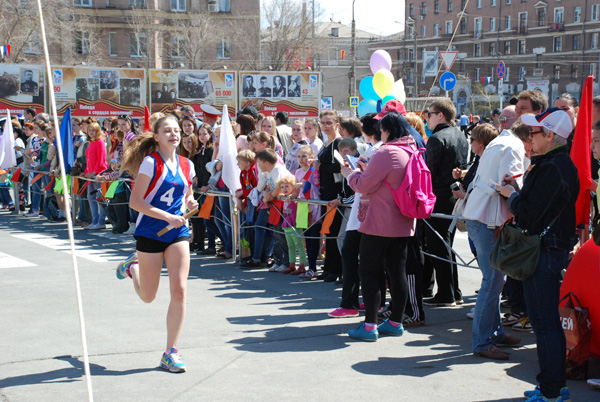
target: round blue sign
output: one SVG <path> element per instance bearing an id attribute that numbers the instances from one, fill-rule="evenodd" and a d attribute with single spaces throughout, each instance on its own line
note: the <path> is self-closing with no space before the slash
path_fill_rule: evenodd
<path id="1" fill-rule="evenodd" d="M 446 71 L 440 78 L 440 84 L 443 90 L 449 91 L 453 89 L 456 85 L 456 77 L 452 72 Z"/>

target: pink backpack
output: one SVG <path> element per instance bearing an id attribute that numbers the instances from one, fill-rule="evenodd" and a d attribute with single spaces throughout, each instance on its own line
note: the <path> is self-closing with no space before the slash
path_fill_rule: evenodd
<path id="1" fill-rule="evenodd" d="M 426 219 L 430 217 L 433 211 L 436 200 L 436 197 L 432 190 L 432 184 L 431 173 L 423 159 L 422 154 L 426 150 L 423 148 L 416 150 L 407 146 L 397 145 L 401 148 L 408 152 L 410 156 L 406 169 L 406 174 L 398 189 L 393 189 L 385 179 L 384 182 L 392 192 L 394 199 L 402 214 L 408 217 L 419 219 Z"/>

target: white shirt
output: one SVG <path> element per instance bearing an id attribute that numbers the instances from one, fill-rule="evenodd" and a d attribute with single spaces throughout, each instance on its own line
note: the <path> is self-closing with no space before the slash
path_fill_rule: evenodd
<path id="1" fill-rule="evenodd" d="M 469 187 L 471 191 L 466 202 L 463 215 L 466 219 L 478 221 L 485 224 L 490 228 L 500 226 L 513 216 L 508 209 L 506 201 L 496 192 L 495 183 L 501 184 L 503 177 L 507 174 L 511 176 L 524 174 L 524 165 L 525 153 L 522 141 L 508 130 L 503 130 L 500 135 L 487 145 L 480 159 L 475 178 Z M 518 184 L 522 183 L 522 176 L 517 179 Z"/>

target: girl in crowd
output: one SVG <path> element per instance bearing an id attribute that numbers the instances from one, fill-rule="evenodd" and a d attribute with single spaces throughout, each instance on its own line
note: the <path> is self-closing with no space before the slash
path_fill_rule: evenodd
<path id="1" fill-rule="evenodd" d="M 189 116 L 183 116 L 180 122 L 180 127 L 182 132 L 182 136 L 191 135 L 196 135 L 197 137 L 197 127 L 196 122 L 194 118 Z"/>
<path id="2" fill-rule="evenodd" d="M 282 214 L 283 218 L 282 228 L 285 234 L 285 237 L 289 252 L 289 265 L 287 269 L 282 271 L 283 274 L 289 274 L 298 275 L 306 272 L 305 267 L 307 260 L 306 251 L 304 247 L 304 242 L 296 226 L 296 218 L 298 203 L 292 200 L 296 187 L 296 179 L 293 175 L 285 174 L 276 184 L 276 188 L 275 193 L 279 199 L 283 200 Z M 296 254 L 298 254 L 300 264 L 296 269 Z"/>
<path id="3" fill-rule="evenodd" d="M 274 140 L 274 148 L 273 148 L 283 161 L 284 153 L 283 148 L 278 139 L 275 119 L 271 116 L 266 116 L 263 121 L 260 130 L 269 134 Z M 259 151 L 254 151 L 257 152 Z"/>
<path id="4" fill-rule="evenodd" d="M 339 118 L 336 112 L 330 111 L 321 112 L 320 119 L 321 126 L 327 137 L 327 145 L 321 149 L 318 155 L 318 160 L 313 161 L 313 168 L 320 171 L 321 199 L 327 201 L 336 200 L 342 189 L 342 185 L 341 166 L 334 157 L 334 151 L 338 151 L 338 144 L 342 139 L 338 132 Z M 333 221 L 330 227 L 330 233 L 326 235 L 326 254 L 324 266 L 324 272 L 317 278 L 326 280 L 328 282 L 335 282 L 337 278 L 342 273 L 341 258 L 337 244 L 336 236 L 337 238 L 342 222 L 342 215 L 336 208 Z"/>
<path id="5" fill-rule="evenodd" d="M 86 168 L 84 172 L 85 177 L 92 178 L 96 175 L 106 170 L 108 166 L 107 161 L 106 148 L 104 140 L 104 135 L 99 124 L 93 123 L 88 126 L 89 145 L 86 150 Z M 92 217 L 92 223 L 85 229 L 94 230 L 105 229 L 105 213 L 98 202 L 98 191 L 101 190 L 101 183 L 91 182 L 87 188 L 87 194 Z"/>
<path id="6" fill-rule="evenodd" d="M 357 145 L 358 154 L 362 155 L 368 148 L 369 150 L 369 145 L 367 145 L 362 137 L 362 126 L 360 120 L 356 118 L 345 118 L 340 121 L 339 132 L 342 138 L 353 138 Z"/>
<path id="7" fill-rule="evenodd" d="M 315 155 L 318 155 L 323 145 L 322 136 L 321 130 L 317 119 L 306 119 L 304 125 L 304 130 L 308 143 L 312 148 Z"/>
<path id="8" fill-rule="evenodd" d="M 119 129 L 125 133 L 123 144 L 123 148 L 126 149 L 128 144 L 138 135 L 135 130 L 135 126 L 130 116 L 124 114 L 118 116 L 118 125 Z"/>
<path id="9" fill-rule="evenodd" d="M 304 131 L 303 122 L 299 120 L 295 120 L 292 124 L 292 135 L 291 137 L 294 143 L 287 155 L 285 161 L 286 169 L 291 172 L 295 172 L 299 167 L 298 159 L 297 158 L 298 151 L 303 145 L 308 145 Z"/>
<path id="10" fill-rule="evenodd" d="M 250 115 L 240 114 L 236 120 L 237 125 L 239 128 L 239 134 L 236 139 L 237 148 L 238 152 L 249 149 L 248 140 L 248 136 L 252 134 L 256 130 L 255 122 L 254 118 Z"/>
<path id="11" fill-rule="evenodd" d="M 172 115 L 157 120 L 152 133 L 145 133 L 136 139 L 125 152 L 124 168 L 131 172 L 137 172 L 136 183 L 132 191 L 130 202 L 132 207 L 140 213 L 134 236 L 136 240 L 136 252 L 117 267 L 117 278 L 123 279 L 129 276 L 140 299 L 147 303 L 153 301 L 158 290 L 163 261 L 166 263 L 170 284 L 171 299 L 167 315 L 167 339 L 166 350 L 161 359 L 160 367 L 173 372 L 184 372 L 186 368 L 180 357 L 176 347 L 181 332 L 185 314 L 186 286 L 190 263 L 188 242 L 189 232 L 183 213 L 185 209 L 193 210 L 198 205 L 193 196 L 191 185 L 195 172 L 192 162 L 188 159 L 177 155 L 176 151 L 180 141 L 180 129 L 177 121 Z M 161 237 L 156 233 L 168 225 L 174 227 Z"/>
<path id="12" fill-rule="evenodd" d="M 213 131 L 212 127 L 208 124 L 204 123 L 200 127 L 198 131 L 199 145 L 199 149 L 193 159 L 196 173 L 195 184 L 203 193 L 209 190 L 209 184 L 210 174 L 206 168 L 206 164 L 212 161 L 214 152 Z M 192 219 L 192 223 L 194 234 L 194 241 L 191 247 L 196 250 L 199 255 L 215 255 L 216 251 L 216 236 L 219 232 L 212 217 L 209 219 Z M 201 206 L 204 202 L 206 197 L 203 196 L 197 199 Z M 208 248 L 204 250 L 204 239 L 206 235 L 208 242 Z"/>
<path id="13" fill-rule="evenodd" d="M 198 146 L 198 141 L 197 136 L 193 133 L 184 134 L 182 136 L 181 143 L 179 147 L 179 151 L 178 154 L 184 157 L 191 159 L 196 153 Z"/>
<path id="14" fill-rule="evenodd" d="M 384 183 L 385 180 L 392 188 L 398 188 L 403 180 L 410 155 L 399 146 L 411 147 L 416 150 L 415 141 L 401 121 L 398 112 L 391 112 L 381 119 L 381 138 L 384 144 L 372 157 L 363 172 L 357 169 L 353 172 L 344 165 L 342 172 L 353 189 L 362 194 L 359 215 L 361 223 L 359 230 L 362 234 L 360 244 L 360 265 L 359 270 L 365 307 L 365 322 L 356 329 L 348 331 L 350 337 L 371 342 L 377 340 L 379 333 L 398 336 L 403 334 L 402 320 L 408 296 L 408 285 L 406 277 L 406 261 L 409 238 L 415 235 L 416 219 L 407 217 L 402 214 L 394 199 L 394 195 Z M 378 326 L 378 310 L 382 296 L 380 288 L 379 280 L 387 271 L 392 302 L 394 306 L 391 316 Z"/>
<path id="15" fill-rule="evenodd" d="M 253 151 L 256 153 L 264 149 L 269 148 L 275 150 L 278 156 L 278 164 L 285 164 L 282 157 L 279 154 L 276 149 L 276 145 L 282 146 L 276 142 L 275 138 L 266 132 L 262 131 L 253 134 Z"/>
<path id="16" fill-rule="evenodd" d="M 36 142 L 37 136 L 34 132 L 34 124 L 27 122 L 24 125 L 24 130 L 26 137 L 25 145 L 25 149 L 23 153 L 23 169 L 27 171 L 27 170 L 31 169 L 32 159 L 33 153 L 32 148 Z M 28 205 L 31 199 L 30 194 L 29 176 L 29 172 L 24 172 L 25 178 L 22 185 L 24 190 L 25 196 L 25 205 Z"/>
<path id="17" fill-rule="evenodd" d="M 45 142 L 46 123 L 38 122 L 34 126 L 34 134 L 30 137 L 25 154 L 30 161 L 30 169 L 39 170 L 41 151 L 42 146 Z M 39 216 L 39 212 L 41 200 L 44 179 L 41 179 L 32 184 L 32 197 L 31 210 L 25 215 L 29 217 L 35 217 Z M 35 172 L 29 174 L 30 181 L 35 176 Z"/>
<path id="18" fill-rule="evenodd" d="M 425 126 L 422 119 L 416 114 L 413 112 L 408 112 L 405 117 L 411 126 L 415 128 L 417 132 L 421 135 L 424 140 L 426 141 L 427 136 L 426 138 Z"/>

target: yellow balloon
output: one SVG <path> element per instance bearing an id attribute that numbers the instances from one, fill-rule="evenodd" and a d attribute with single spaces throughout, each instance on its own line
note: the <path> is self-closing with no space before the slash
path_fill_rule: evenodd
<path id="1" fill-rule="evenodd" d="M 394 83 L 394 78 L 392 73 L 388 70 L 382 70 L 377 71 L 373 77 L 373 88 L 377 94 L 382 98 L 388 95 L 392 91 Z"/>

